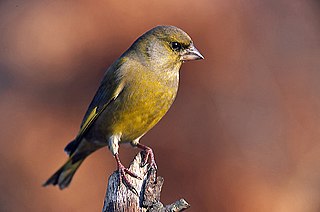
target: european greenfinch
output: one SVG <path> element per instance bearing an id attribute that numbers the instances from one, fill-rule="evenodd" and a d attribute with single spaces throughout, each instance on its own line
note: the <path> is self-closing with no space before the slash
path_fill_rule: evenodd
<path id="1" fill-rule="evenodd" d="M 67 162 L 44 183 L 44 186 L 51 185 L 58 185 L 61 190 L 69 185 L 76 171 L 88 155 L 101 148 L 107 146 L 115 157 L 121 182 L 131 186 L 125 174 L 137 177 L 139 177 L 123 166 L 120 161 L 118 152 L 119 144 L 128 143 L 145 151 L 144 163 L 156 168 L 156 165 L 153 152 L 151 148 L 139 143 L 140 138 L 144 135 L 154 126 L 155 126 L 168 110 L 172 104 L 177 94 L 179 79 L 179 71 L 182 63 L 186 61 L 202 59 L 204 58 L 195 47 L 190 37 L 182 30 L 173 26 L 157 26 L 144 34 L 135 41 L 130 48 L 126 51 L 108 68 L 92 101 L 84 117 L 78 134 L 75 139 L 68 144 L 65 149 L 69 156 Z"/>

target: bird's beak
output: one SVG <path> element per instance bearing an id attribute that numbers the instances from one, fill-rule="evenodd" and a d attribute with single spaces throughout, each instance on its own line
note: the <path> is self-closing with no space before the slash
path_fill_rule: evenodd
<path id="1" fill-rule="evenodd" d="M 191 44 L 189 48 L 184 50 L 181 55 L 180 60 L 183 61 L 197 60 L 204 59 L 204 56 L 195 48 L 193 44 Z"/>

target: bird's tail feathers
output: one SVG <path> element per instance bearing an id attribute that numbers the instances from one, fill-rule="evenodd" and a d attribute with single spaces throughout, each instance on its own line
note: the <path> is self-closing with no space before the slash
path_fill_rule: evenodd
<path id="1" fill-rule="evenodd" d="M 43 186 L 54 185 L 58 185 L 61 190 L 67 187 L 70 183 L 76 171 L 79 167 L 85 158 L 84 158 L 77 160 L 73 160 L 73 157 L 70 157 L 66 163 L 57 171 L 43 184 Z"/>
<path id="2" fill-rule="evenodd" d="M 75 152 L 81 141 L 81 139 L 77 138 L 76 139 L 72 141 L 68 144 L 67 145 L 64 150 L 70 157 L 74 152 Z"/>

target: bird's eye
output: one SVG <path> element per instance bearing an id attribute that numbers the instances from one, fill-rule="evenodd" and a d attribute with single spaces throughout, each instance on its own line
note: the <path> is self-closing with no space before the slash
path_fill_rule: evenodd
<path id="1" fill-rule="evenodd" d="M 172 42 L 171 45 L 173 50 L 178 51 L 180 51 L 182 48 L 181 44 L 177 42 Z"/>

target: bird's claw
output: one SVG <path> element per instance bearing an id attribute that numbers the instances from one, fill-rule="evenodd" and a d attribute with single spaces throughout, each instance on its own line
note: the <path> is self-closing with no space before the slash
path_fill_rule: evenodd
<path id="1" fill-rule="evenodd" d="M 126 175 L 125 174 L 131 175 L 130 176 L 138 179 L 141 180 L 141 177 L 140 177 L 136 174 L 132 172 L 129 169 L 125 168 L 121 163 L 118 168 L 119 178 L 119 187 L 121 183 L 121 182 L 125 184 L 128 189 L 130 190 L 138 196 L 138 192 L 137 191 L 130 181 L 128 179 Z"/>
<path id="2" fill-rule="evenodd" d="M 153 169 L 157 170 L 157 166 L 155 161 L 154 156 L 152 149 L 148 147 L 149 148 L 145 148 L 144 151 L 144 155 L 143 160 L 141 164 L 141 167 L 143 167 L 147 165 L 149 159 L 150 159 L 149 168 L 149 169 L 153 168 Z"/>
<path id="3" fill-rule="evenodd" d="M 127 174 L 137 179 L 142 180 L 142 178 L 128 169 L 124 167 L 120 161 L 119 156 L 118 154 L 115 154 L 115 158 L 117 162 L 118 167 L 119 179 L 119 188 L 122 182 L 123 183 L 124 183 L 126 187 L 138 196 L 139 196 L 137 191 L 132 184 L 128 179 L 126 175 Z"/>

